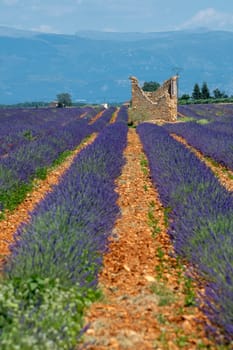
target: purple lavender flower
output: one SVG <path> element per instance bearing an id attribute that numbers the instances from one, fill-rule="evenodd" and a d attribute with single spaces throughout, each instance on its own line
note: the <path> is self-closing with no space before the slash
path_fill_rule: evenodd
<path id="1" fill-rule="evenodd" d="M 149 161 L 150 170 L 153 183 L 158 189 L 161 200 L 164 206 L 169 209 L 169 233 L 173 241 L 176 253 L 186 258 L 197 267 L 199 271 L 210 282 L 207 286 L 206 292 L 202 299 L 205 303 L 205 311 L 210 320 L 225 332 L 225 337 L 232 340 L 233 314 L 233 282 L 232 277 L 233 256 L 232 252 L 233 236 L 233 194 L 227 191 L 218 181 L 210 169 L 191 152 L 181 144 L 172 138 L 164 128 L 148 123 L 138 125 L 137 130 L 142 141 L 144 149 Z"/>

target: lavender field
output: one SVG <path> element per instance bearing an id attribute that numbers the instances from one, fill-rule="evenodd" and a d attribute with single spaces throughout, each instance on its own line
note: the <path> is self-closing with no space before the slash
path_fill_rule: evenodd
<path id="1" fill-rule="evenodd" d="M 7 192 L 9 201 L 12 199 L 11 186 L 28 182 L 31 174 L 35 173 L 42 161 L 46 159 L 45 166 L 50 165 L 65 151 L 74 149 L 86 137 L 92 133 L 98 133 L 96 140 L 79 154 L 62 180 L 31 214 L 31 223 L 22 225 L 15 234 L 15 242 L 11 247 L 11 254 L 4 268 L 4 278 L 1 282 L 0 303 L 0 339 L 1 349 L 70 349 L 74 347 L 83 331 L 82 311 L 90 302 L 98 297 L 96 289 L 98 271 L 101 265 L 103 253 L 107 250 L 107 239 L 110 234 L 113 224 L 119 214 L 119 209 L 116 204 L 117 196 L 114 190 L 114 179 L 119 175 L 123 162 L 123 150 L 126 144 L 127 126 L 127 114 L 124 108 L 120 110 L 114 124 L 108 125 L 116 108 L 110 108 L 103 112 L 102 116 L 93 123 L 89 120 L 98 113 L 89 108 L 80 110 L 66 109 L 61 114 L 59 110 L 23 111 L 4 111 L 1 117 L 9 134 L 7 136 L 2 132 L 1 138 L 3 146 L 1 160 L 2 164 L 2 193 Z M 5 204 L 3 194 L 1 198 L 3 209 Z M 20 162 L 22 167 L 13 167 Z M 22 117 L 21 124 L 18 118 Z M 12 179 L 13 185 L 8 182 Z M 14 124 L 9 122 L 15 120 Z"/>
<path id="2" fill-rule="evenodd" d="M 8 109 L 0 111 L 1 128 L 0 133 L 0 206 L 2 213 L 5 209 L 12 210 L 25 198 L 26 194 L 32 188 L 32 180 L 35 178 L 45 178 L 48 167 L 51 167 L 81 143 L 83 140 L 94 132 L 101 130 L 109 121 L 115 109 L 111 108 L 105 111 L 101 119 L 96 121 L 94 124 L 90 124 L 91 118 L 97 114 L 96 110 L 89 107 L 85 108 L 59 109 L 46 108 L 38 109 Z"/>
<path id="3" fill-rule="evenodd" d="M 170 124 L 165 127 L 170 133 L 174 133 L 185 138 L 189 144 L 193 146 L 206 156 L 223 165 L 232 170 L 233 170 L 233 119 L 232 115 L 233 111 L 233 105 L 230 104 L 226 105 L 205 105 L 194 105 L 180 106 L 179 109 L 180 113 L 191 119 L 189 122 Z"/>
<path id="4" fill-rule="evenodd" d="M 128 120 L 127 108 L 122 105 L 113 123 L 112 118 L 116 109 L 112 107 L 105 110 L 101 117 L 91 122 L 99 111 L 91 108 L 0 110 L 0 211 L 15 210 L 28 191 L 32 190 L 33 179 L 47 177 L 47 169 L 63 159 L 67 153 L 73 151 L 82 141 L 93 133 L 97 134 L 96 139 L 76 156 L 71 166 L 60 181 L 32 212 L 30 221 L 21 225 L 15 233 L 14 240 L 10 247 L 11 252 L 4 266 L 0 289 L 0 346 L 2 350 L 28 349 L 74 349 L 85 330 L 83 321 L 84 309 L 101 296 L 98 286 L 98 275 L 103 263 L 103 255 L 108 249 L 108 239 L 121 212 L 117 203 L 116 180 L 120 174 L 125 161 L 123 153 L 127 144 Z M 183 117 L 179 117 L 180 122 L 160 126 L 144 122 L 136 128 L 148 161 L 150 175 L 167 217 L 168 233 L 174 247 L 176 255 L 195 267 L 200 277 L 206 281 L 205 290 L 199 295 L 199 304 L 209 321 L 208 326 L 212 334 L 221 332 L 224 343 L 233 344 L 233 193 L 226 190 L 207 166 L 182 144 L 172 138 L 170 133 L 180 135 L 202 153 L 228 169 L 233 170 L 233 105 L 190 105 L 178 107 Z"/>
<path id="5" fill-rule="evenodd" d="M 233 306 L 232 302 L 233 288 L 233 253 L 232 249 L 233 239 L 233 195 L 222 186 L 209 168 L 184 146 L 172 138 L 164 128 L 150 124 L 140 124 L 137 129 L 141 138 L 145 152 L 149 160 L 152 179 L 159 192 L 162 203 L 168 212 L 169 227 L 168 231 L 177 254 L 193 264 L 207 281 L 206 290 L 200 301 L 208 317 L 226 331 L 226 336 L 231 340 L 233 329 Z"/>

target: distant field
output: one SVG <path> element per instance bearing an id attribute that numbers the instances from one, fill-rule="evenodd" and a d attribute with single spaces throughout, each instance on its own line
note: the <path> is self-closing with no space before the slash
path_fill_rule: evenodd
<path id="1" fill-rule="evenodd" d="M 72 164 L 60 181 L 32 212 L 30 220 L 18 227 L 13 243 L 11 238 L 10 255 L 4 258 L 3 275 L 0 288 L 0 346 L 3 350 L 26 349 L 74 349 L 84 330 L 83 316 L 85 308 L 100 296 L 98 288 L 98 275 L 103 263 L 103 256 L 108 248 L 108 238 L 112 233 L 116 219 L 122 212 L 118 204 L 115 181 L 119 176 L 125 161 L 123 152 L 127 144 L 128 120 L 127 108 L 123 106 L 118 110 L 113 107 L 100 111 L 90 107 L 55 109 L 50 108 L 32 109 L 0 109 L 0 202 L 1 220 L 7 220 L 12 212 L 17 215 L 17 208 L 35 188 L 35 179 L 47 180 L 51 169 L 57 166 L 82 143 L 95 133 L 96 138 L 75 157 Z M 188 144 L 229 174 L 228 180 L 232 182 L 231 176 L 233 169 L 233 105 L 179 105 L 179 123 L 170 123 L 160 126 L 148 123 L 139 124 L 135 131 L 139 135 L 145 155 L 143 164 L 145 173 L 149 174 L 154 186 L 158 191 L 163 208 L 168 233 L 177 255 L 195 266 L 200 277 L 206 281 L 205 288 L 202 292 L 200 306 L 209 320 L 209 329 L 217 341 L 221 340 L 230 350 L 233 340 L 233 194 L 223 186 L 210 168 L 188 148 L 171 135 L 177 135 L 183 138 Z"/>

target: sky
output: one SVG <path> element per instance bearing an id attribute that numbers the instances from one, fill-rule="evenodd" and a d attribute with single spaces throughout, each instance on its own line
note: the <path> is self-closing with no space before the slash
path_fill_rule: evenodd
<path id="1" fill-rule="evenodd" d="M 190 30 L 204 27 L 213 30 L 222 30 L 233 31 L 233 0 L 196 0 L 192 1 L 184 0 L 130 0 L 0 0 L 0 26 L 13 27 L 19 29 L 62 34 L 74 34 L 79 31 L 88 30 L 92 30 L 118 32 L 158 32 L 190 29 Z"/>

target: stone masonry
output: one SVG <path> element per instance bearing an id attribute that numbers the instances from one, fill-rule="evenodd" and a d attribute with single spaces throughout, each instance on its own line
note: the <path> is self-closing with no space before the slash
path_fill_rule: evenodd
<path id="1" fill-rule="evenodd" d="M 146 92 L 141 89 L 138 83 L 137 77 L 130 77 L 132 85 L 132 103 L 129 109 L 129 122 L 136 125 L 142 122 L 155 122 L 168 121 L 166 122 L 176 121 L 177 117 L 177 82 L 178 76 L 174 76 L 164 82 L 156 91 L 150 92 Z"/>

